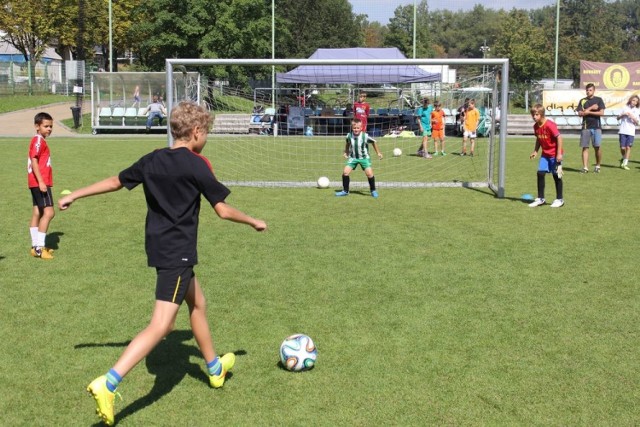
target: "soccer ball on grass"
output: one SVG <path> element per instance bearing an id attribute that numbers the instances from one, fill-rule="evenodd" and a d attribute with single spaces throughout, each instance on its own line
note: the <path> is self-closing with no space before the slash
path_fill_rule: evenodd
<path id="1" fill-rule="evenodd" d="M 280 359 L 284 368 L 290 371 L 297 372 L 313 369 L 317 358 L 317 350 L 313 341 L 310 337 L 304 334 L 295 334 L 285 338 L 280 347 Z"/>
<path id="2" fill-rule="evenodd" d="M 398 157 L 402 155 L 402 150 L 399 148 L 394 148 L 393 152 L 393 156 L 396 157 Z"/>
<path id="3" fill-rule="evenodd" d="M 326 177 L 323 176 L 323 177 L 318 178 L 317 183 L 318 188 L 324 189 L 329 187 L 330 184 L 330 180 Z"/>

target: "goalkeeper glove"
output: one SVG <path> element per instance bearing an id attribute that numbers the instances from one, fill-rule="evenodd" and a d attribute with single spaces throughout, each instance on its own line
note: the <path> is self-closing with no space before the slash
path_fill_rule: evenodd
<path id="1" fill-rule="evenodd" d="M 556 166 L 556 174 L 560 180 L 563 176 L 563 171 L 561 163 Z"/>

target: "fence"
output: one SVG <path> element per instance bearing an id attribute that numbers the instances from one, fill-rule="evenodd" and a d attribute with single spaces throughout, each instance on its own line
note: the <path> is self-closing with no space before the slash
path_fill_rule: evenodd
<path id="1" fill-rule="evenodd" d="M 19 61 L 0 61 L 0 95 L 25 95 L 30 94 L 34 95 L 49 94 L 75 95 L 74 88 L 77 89 L 78 77 L 82 80 L 93 70 L 87 67 L 79 73 L 74 65 L 77 61 L 58 61 L 38 62 L 32 71 L 29 62 Z M 85 88 L 85 92 L 89 89 Z"/>

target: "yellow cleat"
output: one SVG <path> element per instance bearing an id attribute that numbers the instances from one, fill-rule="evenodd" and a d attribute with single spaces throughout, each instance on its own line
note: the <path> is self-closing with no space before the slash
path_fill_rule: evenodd
<path id="1" fill-rule="evenodd" d="M 235 353 L 228 353 L 220 357 L 222 368 L 220 375 L 209 375 L 210 383 L 211 387 L 215 388 L 219 388 L 223 386 L 225 381 L 227 372 L 232 370 L 235 363 Z"/>
<path id="2" fill-rule="evenodd" d="M 112 426 L 114 423 L 114 400 L 116 393 L 108 390 L 106 383 L 107 379 L 104 375 L 97 378 L 88 385 L 87 391 L 92 395 L 96 402 L 96 413 L 106 425 Z"/>
<path id="3" fill-rule="evenodd" d="M 31 256 L 43 259 L 52 259 L 54 258 L 52 254 L 53 250 L 50 249 L 45 247 L 32 247 L 30 252 Z"/>

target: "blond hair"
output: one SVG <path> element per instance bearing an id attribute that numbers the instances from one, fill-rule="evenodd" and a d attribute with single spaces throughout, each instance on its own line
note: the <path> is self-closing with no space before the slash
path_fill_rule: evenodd
<path id="1" fill-rule="evenodd" d="M 536 104 L 532 106 L 530 110 L 530 114 L 533 116 L 534 114 L 539 113 L 541 117 L 545 117 L 545 108 L 541 105 L 543 104 Z"/>
<path id="2" fill-rule="evenodd" d="M 188 139 L 196 126 L 209 131 L 213 122 L 213 117 L 205 108 L 191 101 L 183 101 L 171 110 L 170 119 L 171 134 L 175 140 Z"/>

